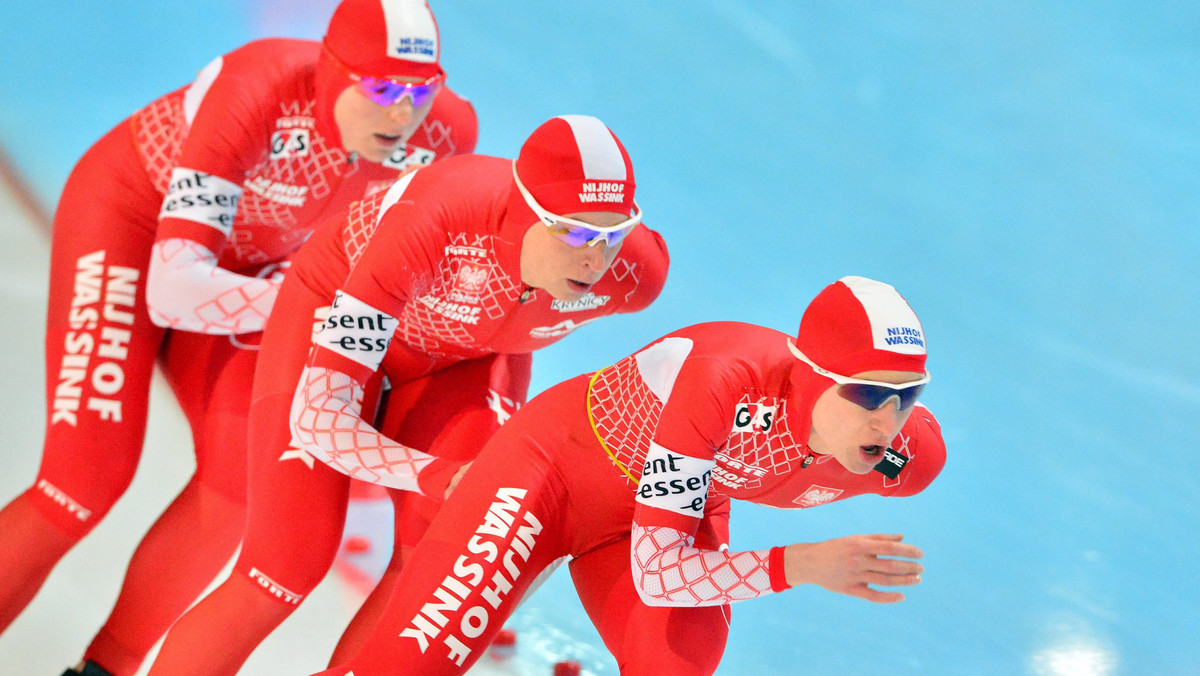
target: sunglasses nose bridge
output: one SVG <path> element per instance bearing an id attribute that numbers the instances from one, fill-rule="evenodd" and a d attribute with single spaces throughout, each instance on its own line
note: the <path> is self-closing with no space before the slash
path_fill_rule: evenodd
<path id="1" fill-rule="evenodd" d="M 877 412 L 882 412 L 881 417 L 887 417 L 887 414 L 894 415 L 898 415 L 901 411 L 901 399 L 899 394 L 889 394 L 875 410 Z"/>
<path id="2" fill-rule="evenodd" d="M 582 263 L 585 268 L 593 272 L 597 272 L 606 269 L 608 264 L 607 257 L 607 248 L 594 245 L 603 237 L 598 237 L 589 242 L 586 246 L 578 248 L 581 253 Z"/>
<path id="3" fill-rule="evenodd" d="M 886 399 L 875 409 L 869 411 L 869 427 L 878 433 L 881 439 L 887 438 L 882 443 L 887 443 L 899 432 L 905 419 L 905 411 L 900 408 L 900 400 L 898 395 L 892 395 Z"/>
<path id="4" fill-rule="evenodd" d="M 414 106 L 412 105 L 411 98 L 407 96 L 403 96 L 387 107 L 388 114 L 392 119 L 398 123 L 407 125 L 412 119 L 414 112 Z"/>

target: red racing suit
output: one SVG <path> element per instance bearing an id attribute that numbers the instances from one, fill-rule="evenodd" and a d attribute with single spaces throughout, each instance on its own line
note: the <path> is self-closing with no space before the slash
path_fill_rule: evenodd
<path id="1" fill-rule="evenodd" d="M 146 537 L 133 560 L 115 612 L 87 654 L 116 674 L 132 673 L 153 644 L 227 561 L 240 537 L 245 488 L 245 427 L 258 335 L 279 287 L 275 269 L 309 237 L 319 216 L 340 211 L 373 187 L 386 187 L 405 166 L 473 150 L 478 127 L 471 104 L 444 89 L 409 145 L 383 164 L 362 161 L 344 152 L 329 109 L 338 92 L 323 91 L 317 68 L 320 42 L 273 39 L 252 42 L 213 61 L 187 86 L 159 98 L 110 131 L 86 153 L 70 175 L 55 215 L 46 344 L 47 423 L 42 465 L 34 485 L 0 513 L 0 536 L 6 544 L 0 563 L 0 629 L 7 625 L 31 598 L 58 559 L 101 520 L 131 481 L 141 452 L 150 378 L 157 357 L 192 427 L 197 457 L 196 476 Z"/>
<path id="2" fill-rule="evenodd" d="M 352 205 L 348 217 L 320 229 L 296 257 L 264 337 L 262 361 L 256 374 L 250 425 L 251 455 L 248 523 L 242 551 L 230 579 L 188 612 L 169 633 L 151 675 L 233 673 L 264 637 L 296 607 L 332 566 L 342 534 L 350 476 L 391 486 L 405 541 L 398 542 L 390 569 L 350 630 L 368 632 L 410 548 L 438 507 L 452 473 L 473 457 L 502 422 L 526 397 L 531 352 L 561 339 L 576 328 L 607 315 L 641 310 L 657 297 L 665 281 L 669 258 L 660 235 L 640 225 L 626 239 L 606 275 L 581 299 L 566 304 L 522 283 L 519 272 L 523 235 L 538 222 L 513 185 L 511 160 L 472 154 L 453 158 L 405 176 L 386 192 Z M 373 426 L 377 386 L 384 376 L 392 387 L 379 433 Z M 343 637 L 342 654 L 361 640 L 358 635 Z M 300 445 L 296 445 L 288 416 L 293 408 Z M 239 631 L 230 633 L 226 621 L 236 616 Z"/>
<path id="3" fill-rule="evenodd" d="M 588 613 L 625 675 L 712 673 L 723 651 L 728 624 L 720 605 L 783 590 L 782 548 L 734 553 L 694 541 L 703 518 L 728 507 L 730 497 L 782 508 L 808 508 L 862 494 L 905 497 L 923 490 L 940 472 L 946 456 L 938 422 L 928 410 L 918 404 L 875 472 L 860 476 L 806 446 L 813 401 L 803 401 L 789 379 L 795 360 L 786 346 L 787 334 L 748 324 L 718 322 L 683 328 L 606 369 L 560 383 L 524 406 L 490 441 L 433 522 L 397 582 L 385 613 L 357 656 L 321 676 L 377 676 L 401 664 L 412 674 L 461 674 L 482 653 L 538 572 L 555 559 L 570 554 L 572 578 Z"/>

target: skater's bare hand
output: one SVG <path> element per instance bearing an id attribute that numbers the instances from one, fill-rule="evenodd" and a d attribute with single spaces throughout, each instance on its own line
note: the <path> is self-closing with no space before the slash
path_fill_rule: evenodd
<path id="1" fill-rule="evenodd" d="M 786 547 L 784 556 L 786 580 L 790 585 L 815 584 L 831 591 L 861 598 L 878 603 L 892 603 L 904 600 L 903 593 L 878 591 L 870 586 L 910 586 L 920 583 L 923 566 L 914 560 L 922 557 L 923 553 L 918 547 L 902 542 L 903 536 L 899 534 L 875 534 L 871 535 L 857 535 L 814 543 L 794 544 Z"/>

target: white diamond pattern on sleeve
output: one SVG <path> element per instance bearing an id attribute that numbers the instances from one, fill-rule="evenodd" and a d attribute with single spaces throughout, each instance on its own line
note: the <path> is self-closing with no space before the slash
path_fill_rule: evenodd
<path id="1" fill-rule="evenodd" d="M 772 593 L 769 570 L 769 550 L 732 553 L 725 551 L 704 550 L 693 547 L 693 538 L 674 528 L 633 524 L 631 545 L 631 563 L 635 587 L 644 602 L 652 606 L 694 607 L 721 605 L 766 595 Z"/>
<path id="2" fill-rule="evenodd" d="M 361 403 L 364 391 L 361 384 L 346 374 L 326 368 L 306 368 L 302 374 L 292 406 L 290 418 L 292 434 L 296 445 L 330 467 L 350 477 L 398 489 L 419 492 L 417 478 L 420 472 L 436 458 L 430 455 L 394 442 L 378 432 L 360 417 Z"/>
<path id="3" fill-rule="evenodd" d="M 203 245 L 188 239 L 174 238 L 155 243 L 151 255 L 146 292 L 148 311 L 155 324 L 168 328 L 208 334 L 225 335 L 261 331 L 275 301 L 280 284 L 279 280 L 248 277 L 220 268 L 215 254 Z"/>

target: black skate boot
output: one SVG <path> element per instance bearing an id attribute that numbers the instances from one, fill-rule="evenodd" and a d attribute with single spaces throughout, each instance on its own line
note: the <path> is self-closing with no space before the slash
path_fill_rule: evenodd
<path id="1" fill-rule="evenodd" d="M 91 660 L 86 660 L 79 669 L 74 668 L 69 669 L 62 674 L 62 676 L 113 676 L 112 674 Z"/>

